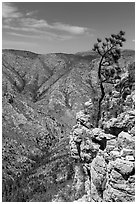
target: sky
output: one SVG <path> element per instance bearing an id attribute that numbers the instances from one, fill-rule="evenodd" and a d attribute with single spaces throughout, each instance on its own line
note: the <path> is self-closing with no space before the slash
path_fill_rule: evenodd
<path id="1" fill-rule="evenodd" d="M 126 49 L 135 49 L 135 2 L 2 2 L 2 45 L 3 49 L 15 49 L 26 50 L 42 54 L 58 52 L 70 53 L 74 53 L 82 51 L 87 51 L 92 49 L 95 42 L 98 37 L 104 39 L 105 37 L 109 37 L 112 33 L 117 34 L 121 30 L 125 31 L 126 35 L 125 34 L 126 42 L 123 48 Z"/>

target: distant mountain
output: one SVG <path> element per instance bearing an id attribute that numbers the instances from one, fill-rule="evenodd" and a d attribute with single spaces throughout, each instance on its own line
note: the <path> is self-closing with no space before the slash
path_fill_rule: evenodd
<path id="1" fill-rule="evenodd" d="M 74 54 L 81 56 L 93 56 L 98 57 L 100 56 L 93 51 L 91 50 L 88 51 L 78 52 Z M 125 49 L 123 50 L 122 48 L 121 52 L 122 52 L 124 56 L 128 56 L 129 55 L 134 56 L 135 55 L 135 51 L 130 49 Z"/>
<path id="2" fill-rule="evenodd" d="M 94 56 L 95 57 L 100 56 L 98 54 L 91 50 L 88 51 L 78 52 L 74 54 L 81 56 Z"/>
<path id="3" fill-rule="evenodd" d="M 67 185 L 71 185 L 72 179 L 74 175 L 70 155 L 68 135 L 76 121 L 75 116 L 77 112 L 83 108 L 83 104 L 91 98 L 94 104 L 94 116 L 95 118 L 97 109 L 96 100 L 100 93 L 97 81 L 97 68 L 98 56 L 91 51 L 87 52 L 81 52 L 74 54 L 55 53 L 43 55 L 27 51 L 15 50 L 2 50 L 2 67 L 3 75 L 2 79 L 3 111 L 3 201 L 16 202 L 31 201 L 51 201 L 54 194 L 62 188 L 66 188 Z M 135 61 L 135 55 L 134 51 L 124 50 L 119 64 L 127 69 L 129 64 Z M 58 176 L 63 171 L 66 176 L 61 185 L 58 181 Z M 95 119 L 93 118 L 93 125 Z"/>

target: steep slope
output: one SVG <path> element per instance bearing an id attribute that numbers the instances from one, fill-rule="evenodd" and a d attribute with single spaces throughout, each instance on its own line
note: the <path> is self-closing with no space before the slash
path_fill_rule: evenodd
<path id="1" fill-rule="evenodd" d="M 39 55 L 25 51 L 3 50 L 3 118 L 3 201 L 22 201 L 37 200 L 50 201 L 53 195 L 61 188 L 60 184 L 63 184 L 62 189 L 66 182 L 71 183 L 73 172 L 72 164 L 69 152 L 69 143 L 68 134 L 72 126 L 72 121 L 75 113 L 71 106 L 72 106 L 70 100 L 77 101 L 81 106 L 81 103 L 84 98 L 83 91 L 87 94 L 86 84 L 83 84 L 84 90 L 80 90 L 79 86 L 82 80 L 80 74 L 85 72 L 84 67 L 81 68 L 77 71 L 75 70 L 80 62 L 81 58 L 73 55 L 57 54 Z M 89 70 L 87 63 L 91 62 L 82 58 L 82 62 L 84 61 L 86 67 L 86 71 Z M 70 80 L 72 81 L 70 85 Z"/>
<path id="2" fill-rule="evenodd" d="M 24 55 L 18 54 L 14 52 L 5 50 L 7 52 L 3 51 L 3 72 L 5 76 L 9 79 L 11 84 L 16 88 L 18 92 L 22 94 L 28 100 L 36 103 L 39 111 L 44 113 L 53 112 L 54 117 L 59 118 L 61 117 L 62 122 L 66 116 L 71 119 L 79 108 L 81 108 L 82 102 L 88 100 L 95 92 L 95 90 L 91 91 L 91 81 L 88 81 L 88 75 L 91 69 L 91 60 L 81 57 L 73 55 L 61 54 L 36 55 L 29 57 L 29 54 Z M 6 84 L 3 89 L 6 91 Z M 66 124 L 73 126 L 66 121 Z"/>
<path id="3" fill-rule="evenodd" d="M 99 128 L 94 128 L 90 121 L 93 106 L 91 100 L 85 103 L 84 109 L 76 114 L 77 124 L 72 129 L 70 136 L 70 142 L 71 156 L 74 162 L 74 168 L 75 174 L 73 182 L 74 184 L 74 192 L 76 201 L 108 202 L 135 202 L 135 63 L 132 63 L 125 72 L 121 74 L 121 81 L 117 84 L 113 85 L 113 89 L 111 89 L 111 95 L 106 92 L 106 96 L 103 101 L 102 108 L 102 118 Z M 58 200 L 60 199 L 60 195 L 58 195 Z"/>
<path id="4" fill-rule="evenodd" d="M 41 55 L 25 51 L 11 50 L 3 50 L 3 83 L 2 81 L 3 95 L 3 201 L 50 201 L 55 199 L 57 192 L 62 193 L 62 188 L 66 194 L 66 199 L 69 200 L 67 196 L 69 190 L 72 195 L 72 200 L 74 199 L 71 187 L 73 182 L 74 172 L 72 160 L 70 156 L 69 141 L 69 133 L 72 127 L 76 122 L 75 116 L 78 111 L 82 109 L 85 102 L 92 98 L 94 104 L 93 125 L 96 115 L 96 100 L 100 93 L 97 82 L 97 61 L 96 56 L 75 54 L 77 55 L 59 53 L 53 54 Z M 121 61 L 122 66 L 127 65 L 134 60 L 134 54 L 125 52 L 124 56 Z"/>

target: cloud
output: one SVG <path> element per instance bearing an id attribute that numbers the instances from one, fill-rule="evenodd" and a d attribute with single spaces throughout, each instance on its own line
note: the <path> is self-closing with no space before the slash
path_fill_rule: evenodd
<path id="1" fill-rule="evenodd" d="M 11 28 L 9 28 L 13 30 L 13 32 L 10 31 L 10 34 L 9 32 L 5 32 L 6 34 L 18 37 L 21 38 L 19 37 L 24 38 L 32 38 L 30 39 L 34 38 L 39 39 L 57 40 L 62 40 L 60 41 L 68 40 L 73 38 L 73 36 L 69 35 L 63 35 L 63 34 L 61 35 L 50 32 L 42 31 L 34 30 L 33 27 L 30 31 L 32 32 L 24 32 L 28 30 L 25 28 L 21 28 L 20 32 L 22 31 L 23 33 L 16 32 L 19 31 L 18 28 L 13 28 L 15 27 Z"/>
<path id="2" fill-rule="evenodd" d="M 27 16 L 32 16 L 38 12 L 39 11 L 29 11 L 31 12 L 27 12 L 26 15 Z"/>
<path id="3" fill-rule="evenodd" d="M 50 29 L 54 30 L 63 31 L 73 34 L 83 34 L 88 31 L 88 28 L 83 27 L 75 26 L 70 25 L 61 23 L 59 22 L 52 24 L 48 24 L 46 20 L 42 19 L 38 20 L 33 18 L 23 18 L 21 19 L 20 20 L 20 21 L 22 25 L 22 26 L 26 27 L 35 28 Z"/>
<path id="4" fill-rule="evenodd" d="M 38 20 L 39 19 L 29 18 L 19 18 L 15 20 L 15 19 L 4 20 L 3 27 L 4 28 L 19 30 L 29 31 L 33 31 L 35 32 L 36 30 L 40 32 L 43 31 L 47 31 L 49 30 L 53 32 L 54 29 L 54 32 L 58 31 L 72 34 L 73 35 L 80 35 L 88 33 L 90 29 L 84 27 L 74 26 L 66 24 L 59 23 L 59 22 L 52 24 L 48 24 L 46 20 L 42 19 Z"/>
<path id="5" fill-rule="evenodd" d="M 17 7 L 13 6 L 13 3 L 5 2 L 3 2 L 2 5 L 2 17 L 5 18 L 17 18 L 22 17 L 22 13 L 18 12 L 18 11 Z"/>
<path id="6" fill-rule="evenodd" d="M 3 25 L 3 32 L 9 33 L 10 35 L 11 31 L 15 31 L 21 33 L 19 32 L 23 32 L 24 34 L 24 31 L 27 35 L 31 35 L 34 34 L 32 35 L 44 33 L 46 32 L 33 28 L 29 27 L 31 28 L 23 27 L 18 27 L 7 25 Z"/>
<path id="7" fill-rule="evenodd" d="M 27 38 L 30 37 L 32 38 L 33 37 L 39 37 L 37 36 L 33 36 L 30 34 L 25 34 L 13 32 L 10 32 L 10 36 L 11 35 L 19 37 L 24 37 L 22 38 L 27 37 Z"/>
<path id="8" fill-rule="evenodd" d="M 40 20 L 33 18 L 21 18 L 18 22 L 21 26 L 31 28 L 47 28 L 51 26 L 46 22 L 48 21 L 41 19 Z"/>
<path id="9" fill-rule="evenodd" d="M 48 23 L 45 19 L 40 19 L 29 17 L 37 11 L 32 11 L 28 12 L 25 14 L 21 13 L 15 5 L 14 3 L 3 3 L 2 15 L 3 17 L 3 30 L 12 35 L 20 37 L 27 37 L 44 38 L 51 39 L 66 40 L 90 33 L 90 29 L 85 27 L 73 25 L 66 24 L 59 22 L 52 23 Z"/>
<path id="10" fill-rule="evenodd" d="M 69 24 L 64 24 L 57 22 L 58 23 L 54 23 L 52 26 L 52 29 L 55 29 L 64 31 L 68 32 L 72 34 L 83 34 L 88 31 L 88 28 L 76 26 L 68 25 Z"/>

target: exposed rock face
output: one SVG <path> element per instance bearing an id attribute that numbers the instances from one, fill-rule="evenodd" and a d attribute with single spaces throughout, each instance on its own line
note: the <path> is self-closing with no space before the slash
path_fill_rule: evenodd
<path id="1" fill-rule="evenodd" d="M 74 160 L 75 162 L 74 167 L 75 165 L 75 179 L 80 180 L 81 184 L 79 185 L 83 186 L 83 195 L 82 193 L 78 196 L 82 197 L 85 193 L 87 195 L 86 200 L 89 201 L 93 200 L 101 201 L 102 199 L 102 193 L 104 189 L 103 190 L 105 184 L 103 184 L 106 179 L 106 162 L 102 156 L 97 156 L 98 152 L 99 154 L 99 149 L 103 147 L 104 142 L 102 142 L 106 139 L 105 134 L 101 129 L 97 128 L 93 129 L 93 126 L 90 121 L 90 114 L 92 106 L 91 100 L 90 102 L 85 102 L 85 108 L 84 110 L 79 112 L 76 116 L 77 120 L 77 125 L 74 126 L 70 135 L 70 142 L 71 156 Z M 81 168 L 81 171 L 76 171 L 76 169 L 78 169 Z M 85 175 L 85 179 L 81 179 L 83 178 L 83 174 Z M 76 195 L 75 197 L 76 201 L 78 198 Z M 97 199 L 98 196 L 98 200 Z"/>
<path id="2" fill-rule="evenodd" d="M 85 201 L 100 202 L 104 201 L 111 202 L 125 202 L 130 201 L 130 202 L 135 200 L 135 137 L 134 133 L 135 117 L 133 109 L 134 106 L 130 104 L 130 108 L 125 112 L 121 113 L 117 118 L 112 119 L 107 122 L 104 122 L 103 126 L 106 132 L 99 128 L 94 128 L 90 121 L 90 113 L 92 112 L 91 108 L 92 108 L 91 104 L 87 102 L 86 104 L 89 104 L 90 110 L 89 113 L 87 106 L 85 110 L 79 112 L 76 117 L 77 119 L 77 125 L 73 127 L 72 131 L 70 135 L 70 142 L 71 156 L 75 162 L 75 168 L 81 165 L 81 169 L 85 170 L 85 179 L 86 180 L 82 179 L 80 186 L 82 185 L 84 190 L 79 197 L 74 197 L 78 201 Z M 79 177 L 83 178 L 82 170 L 78 172 L 79 171 L 74 170 L 76 179 L 79 180 Z M 133 93 L 131 95 L 130 97 L 133 97 Z"/>
<path id="3" fill-rule="evenodd" d="M 104 197 L 105 201 L 113 202 L 112 201 L 118 202 L 123 201 L 121 202 L 134 201 L 135 199 L 135 180 L 134 182 L 135 177 L 134 172 L 135 174 L 134 167 L 134 162 L 132 161 L 133 162 L 126 160 L 117 158 L 115 161 L 110 162 L 108 170 L 109 174 L 109 181 L 107 185 L 106 189 L 104 193 Z"/>
<path id="4" fill-rule="evenodd" d="M 121 202 L 134 201 L 135 199 L 135 159 L 135 106 L 134 75 L 133 66 L 134 68 L 134 63 L 129 66 L 130 67 L 126 72 L 122 74 L 120 82 L 114 87 L 117 92 L 118 98 L 114 95 L 112 91 L 112 100 L 110 97 L 109 100 L 116 102 L 111 105 L 112 109 L 111 109 L 109 113 L 111 117 L 107 119 L 102 122 L 102 128 L 104 128 L 107 133 L 114 135 L 114 138 L 107 141 L 107 145 L 105 151 L 105 158 L 108 164 L 108 179 L 105 191 L 104 190 L 103 196 L 104 200 L 110 202 L 114 201 L 115 202 Z M 118 113 L 116 114 L 110 112 L 114 109 Z M 121 94 L 119 97 L 119 92 Z M 108 104 L 108 109 L 110 107 Z"/>
<path id="5" fill-rule="evenodd" d="M 135 129 L 134 125 L 135 121 L 134 106 L 135 102 L 134 91 L 134 65 L 130 63 L 134 60 L 133 52 L 129 55 L 125 52 L 121 61 L 121 66 L 127 62 L 125 70 L 128 74 L 123 74 L 122 83 L 113 88 L 112 95 L 108 97 L 108 103 L 106 97 L 102 105 L 105 111 L 106 117 L 102 115 L 99 128 L 94 128 L 97 109 L 97 99 L 100 93 L 99 87 L 97 81 L 97 56 L 90 54 L 80 54 L 75 55 L 57 54 L 40 55 L 28 52 L 11 50 L 4 50 L 3 55 L 3 148 L 3 201 L 16 202 L 43 202 L 54 201 L 58 202 L 65 201 L 91 201 L 95 202 L 102 201 L 134 201 L 135 167 L 134 168 L 135 157 Z M 106 86 L 107 97 L 112 86 Z M 118 97 L 120 89 L 122 92 L 122 98 Z M 118 104 L 122 104 L 120 109 Z M 123 58 L 126 53 L 126 59 Z M 125 185 L 123 188 L 120 184 Z M 125 167 L 123 170 L 122 165 Z"/>

